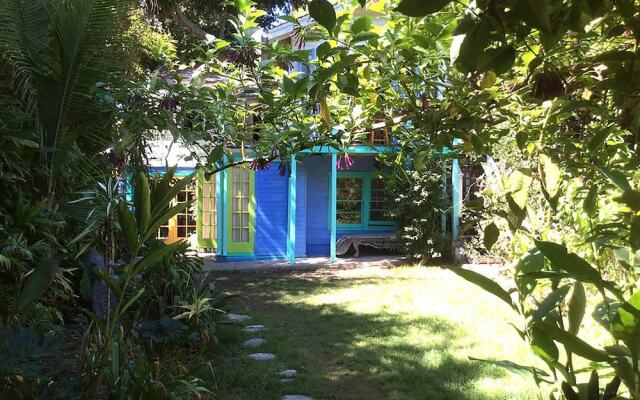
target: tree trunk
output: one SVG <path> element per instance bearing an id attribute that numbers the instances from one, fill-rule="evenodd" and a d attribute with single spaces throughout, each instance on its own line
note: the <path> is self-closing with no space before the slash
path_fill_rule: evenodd
<path id="1" fill-rule="evenodd" d="M 178 0 L 172 0 L 173 12 L 173 20 L 184 27 L 197 37 L 204 40 L 208 33 L 201 28 L 196 24 L 185 16 L 177 1 Z"/>

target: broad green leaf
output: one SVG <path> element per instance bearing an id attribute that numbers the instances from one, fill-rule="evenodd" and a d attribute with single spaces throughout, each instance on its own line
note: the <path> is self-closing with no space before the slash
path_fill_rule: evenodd
<path id="1" fill-rule="evenodd" d="M 419 172 L 424 170 L 425 168 L 428 157 L 430 157 L 430 153 L 427 149 L 423 151 L 418 151 L 414 156 L 412 162 L 413 160 L 413 165 L 415 170 Z"/>
<path id="2" fill-rule="evenodd" d="M 569 253 L 565 246 L 550 242 L 540 241 L 535 241 L 536 246 L 545 256 L 551 263 L 551 264 L 554 269 L 566 271 L 571 275 L 575 275 L 593 282 L 598 282 L 602 281 L 599 271 L 594 268 L 586 261 L 574 253 Z"/>
<path id="3" fill-rule="evenodd" d="M 163 179 L 163 187 L 156 187 L 151 194 L 152 202 L 151 220 L 156 220 L 165 212 L 174 198 L 189 184 L 190 184 L 197 173 L 195 170 L 194 172 L 181 178 L 172 186 L 170 186 L 171 180 L 164 187 L 164 176 Z M 150 226 L 149 230 L 155 231 Z M 155 201 L 152 199 L 158 199 Z"/>
<path id="4" fill-rule="evenodd" d="M 570 288 L 570 285 L 565 285 L 551 292 L 540 304 L 537 310 L 533 314 L 533 321 L 540 321 L 545 317 L 560 304 L 563 302 Z"/>
<path id="5" fill-rule="evenodd" d="M 354 35 L 356 35 L 359 33 L 369 31 L 371 27 L 372 21 L 371 17 L 369 16 L 364 16 L 359 18 L 354 21 L 351 27 L 351 30 Z"/>
<path id="6" fill-rule="evenodd" d="M 499 284 L 488 278 L 476 272 L 458 267 L 451 267 L 452 271 L 466 280 L 478 286 L 501 299 L 515 309 L 515 306 L 508 292 L 503 289 Z"/>
<path id="7" fill-rule="evenodd" d="M 283 76 L 283 87 L 285 94 L 290 95 L 294 95 L 296 91 L 296 86 L 294 81 L 288 77 L 287 76 Z"/>
<path id="8" fill-rule="evenodd" d="M 506 188 L 515 203 L 520 209 L 524 209 L 529 199 L 529 193 L 530 187 L 533 181 L 531 169 L 518 169 L 510 174 L 505 183 Z"/>
<path id="9" fill-rule="evenodd" d="M 138 230 L 133 214 L 125 203 L 121 201 L 118 205 L 117 213 L 120 226 L 124 234 L 129 251 L 131 255 L 136 255 L 139 249 L 138 234 Z"/>
<path id="10" fill-rule="evenodd" d="M 137 293 L 130 299 L 127 302 L 122 308 L 120 311 L 120 315 L 124 314 L 141 296 L 144 292 L 146 288 L 147 287 L 143 287 L 139 289 Z"/>
<path id="11" fill-rule="evenodd" d="M 561 384 L 561 388 L 563 393 L 566 400 L 580 400 L 580 397 L 575 391 L 570 384 L 565 381 L 564 380 Z"/>
<path id="12" fill-rule="evenodd" d="M 309 4 L 309 15 L 316 21 L 326 29 L 331 36 L 333 30 L 336 25 L 336 14 L 333 5 L 329 1 L 325 0 L 312 0 Z"/>
<path id="13" fill-rule="evenodd" d="M 630 229 L 630 236 L 629 240 L 632 250 L 638 252 L 636 251 L 640 250 L 640 217 L 634 216 L 631 218 Z M 636 255 L 635 261 L 633 265 L 640 264 L 640 259 L 637 255 L 637 252 Z"/>
<path id="14" fill-rule="evenodd" d="M 514 200 L 513 195 L 509 193 L 506 196 L 507 203 L 509 207 L 509 211 L 506 217 L 509 224 L 510 231 L 515 232 L 521 228 L 522 223 L 526 217 L 527 212 L 525 207 L 521 208 L 516 200 Z"/>
<path id="15" fill-rule="evenodd" d="M 609 361 L 609 356 L 605 351 L 594 347 L 579 338 L 575 335 L 560 328 L 553 324 L 547 323 L 540 323 L 535 325 L 546 333 L 550 338 L 564 345 L 567 350 L 588 360 L 598 362 L 604 362 Z"/>
<path id="16" fill-rule="evenodd" d="M 616 376 L 606 385 L 603 395 L 603 400 L 613 400 L 616 398 L 621 382 L 621 381 L 620 377 Z"/>
<path id="17" fill-rule="evenodd" d="M 173 217 L 187 208 L 192 204 L 192 201 L 180 203 L 175 206 L 169 208 L 162 214 L 152 220 L 146 233 L 142 236 L 141 241 L 143 243 L 156 234 L 159 228 Z"/>
<path id="18" fill-rule="evenodd" d="M 516 50 L 510 45 L 506 45 L 501 47 L 485 51 L 478 63 L 478 71 L 484 71 L 493 70 L 498 76 L 511 70 L 515 62 L 516 56 Z"/>
<path id="19" fill-rule="evenodd" d="M 497 241 L 499 237 L 500 232 L 497 226 L 493 222 L 485 227 L 484 232 L 484 236 L 483 240 L 485 248 L 490 251 L 492 247 Z"/>
<path id="20" fill-rule="evenodd" d="M 528 276 L 528 274 L 541 271 L 544 267 L 544 255 L 536 249 L 531 250 L 521 258 L 515 266 L 515 281 L 521 296 L 526 296 L 533 292 L 537 284 L 537 280 L 534 277 Z"/>
<path id="21" fill-rule="evenodd" d="M 374 39 L 378 39 L 379 36 L 376 33 L 372 32 L 360 32 L 352 37 L 351 41 L 352 43 L 363 42 L 368 41 Z"/>
<path id="22" fill-rule="evenodd" d="M 580 281 L 573 284 L 573 292 L 568 307 L 568 318 L 569 324 L 568 331 L 576 336 L 578 332 L 585 313 L 586 305 L 586 296 L 584 287 Z"/>
<path id="23" fill-rule="evenodd" d="M 632 336 L 640 335 L 640 290 L 634 293 L 627 302 L 623 303 L 618 310 L 617 317 L 612 329 L 615 333 L 619 333 L 621 338 L 623 333 Z"/>
<path id="24" fill-rule="evenodd" d="M 554 210 L 557 205 L 561 180 L 561 170 L 546 154 L 539 155 L 540 167 L 542 174 L 542 187 L 543 193 Z"/>
<path id="25" fill-rule="evenodd" d="M 623 192 L 632 190 L 632 189 L 625 175 L 620 171 L 602 167 L 600 169 L 603 174 L 623 191 Z"/>
<path id="26" fill-rule="evenodd" d="M 169 245 L 164 245 L 150 252 L 141 259 L 134 264 L 133 273 L 138 273 L 149 267 L 158 263 L 165 257 L 175 251 L 181 245 L 180 241 Z"/>
<path id="27" fill-rule="evenodd" d="M 399 4 L 395 10 L 407 16 L 414 17 L 423 17 L 441 10 L 445 6 L 453 0 L 401 0 Z"/>
<path id="28" fill-rule="evenodd" d="M 472 13 L 465 13 L 458 21 L 456 27 L 452 33 L 453 36 L 465 34 L 472 30 L 478 21 Z"/>
<path id="29" fill-rule="evenodd" d="M 633 60 L 635 56 L 634 52 L 625 50 L 615 50 L 609 51 L 596 55 L 598 56 L 593 57 L 594 61 L 599 62 L 625 62 Z"/>
<path id="30" fill-rule="evenodd" d="M 44 293 L 53 279 L 57 272 L 59 264 L 57 260 L 43 259 L 26 277 L 27 280 L 17 299 L 15 307 L 16 313 L 22 313 Z"/>
<path id="31" fill-rule="evenodd" d="M 553 340 L 550 339 L 542 330 L 537 327 L 539 325 L 546 325 L 543 323 L 534 324 L 531 332 L 532 336 L 531 339 L 531 349 L 536 355 L 549 364 L 552 365 L 559 359 L 559 352 L 557 347 Z"/>
<path id="32" fill-rule="evenodd" d="M 584 200 L 583 205 L 583 209 L 590 217 L 594 217 L 598 211 L 598 188 L 595 186 L 591 186 Z"/>
<path id="33" fill-rule="evenodd" d="M 144 173 L 140 173 L 136 186 L 134 194 L 134 202 L 137 225 L 140 231 L 144 232 L 146 229 L 150 221 L 151 210 L 150 197 L 150 191 L 148 179 Z"/>
<path id="34" fill-rule="evenodd" d="M 513 373 L 528 379 L 532 378 L 535 370 L 535 374 L 541 377 L 548 377 L 549 375 L 546 371 L 532 366 L 528 366 L 520 365 L 511 361 L 505 360 L 494 360 L 480 359 L 472 357 L 468 358 L 473 361 L 477 361 L 490 364 L 504 368 Z"/>
<path id="35" fill-rule="evenodd" d="M 587 400 L 600 400 L 599 380 L 598 375 L 596 370 L 593 370 L 587 387 Z"/>
<path id="36" fill-rule="evenodd" d="M 623 194 L 619 197 L 615 199 L 617 201 L 626 205 L 630 208 L 635 211 L 640 211 L 640 191 L 629 189 L 630 190 L 625 190 Z"/>
<path id="37" fill-rule="evenodd" d="M 456 60 L 456 63 L 460 66 L 464 72 L 472 72 L 478 70 L 478 63 L 484 53 L 485 49 L 489 43 L 490 39 L 490 23 L 484 18 L 480 23 L 475 26 L 473 30 L 469 31 L 465 36 L 460 46 Z"/>
<path id="38" fill-rule="evenodd" d="M 552 31 L 550 16 L 550 0 L 528 0 L 531 10 L 537 21 L 538 27 L 544 32 L 548 32 Z"/>
<path id="39" fill-rule="evenodd" d="M 108 286 L 117 298 L 120 298 L 121 294 L 121 287 L 119 282 L 112 276 L 106 271 L 102 269 L 96 267 L 93 271 L 94 274 Z"/>

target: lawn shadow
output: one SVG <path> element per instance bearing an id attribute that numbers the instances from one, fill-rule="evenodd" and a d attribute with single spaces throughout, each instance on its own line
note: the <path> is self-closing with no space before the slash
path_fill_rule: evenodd
<path id="1" fill-rule="evenodd" d="M 310 387 L 321 388 L 312 394 L 317 399 L 428 399 L 432 400 L 447 399 L 493 399 L 497 397 L 479 392 L 474 383 L 481 379 L 498 379 L 505 376 L 505 372 L 489 365 L 469 361 L 455 353 L 470 345 L 470 339 L 463 327 L 444 318 L 424 316 L 417 317 L 404 313 L 353 313 L 341 304 L 312 305 L 302 302 L 290 302 L 291 296 L 298 296 L 302 293 L 309 296 L 329 290 L 379 283 L 385 278 L 369 277 L 311 279 L 308 275 L 287 274 L 287 275 L 240 278 L 231 283 L 231 287 L 246 296 L 248 311 L 261 317 L 270 328 L 269 339 L 281 358 L 298 364 L 291 366 L 306 369 Z"/>

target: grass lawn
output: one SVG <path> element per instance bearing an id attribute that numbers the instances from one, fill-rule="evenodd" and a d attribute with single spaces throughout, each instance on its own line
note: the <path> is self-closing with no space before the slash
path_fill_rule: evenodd
<path id="1" fill-rule="evenodd" d="M 222 339 L 230 343 L 215 362 L 218 399 L 238 399 L 275 400 L 286 394 L 306 394 L 316 399 L 392 399 L 533 399 L 538 394 L 531 382 L 484 363 L 469 361 L 468 357 L 504 359 L 526 364 L 530 361 L 525 347 L 508 324 L 514 317 L 505 304 L 446 270 L 422 267 L 404 267 L 392 269 L 375 268 L 287 273 L 230 274 L 225 286 L 243 296 L 233 311 L 251 314 L 252 322 L 265 324 L 269 330 L 256 335 L 240 334 L 239 329 Z M 259 363 L 247 359 L 250 352 L 232 344 L 253 336 L 263 337 L 269 342 L 254 352 L 272 352 L 278 357 L 275 361 Z M 277 373 L 286 368 L 298 369 L 298 377 L 291 383 L 281 383 Z"/>

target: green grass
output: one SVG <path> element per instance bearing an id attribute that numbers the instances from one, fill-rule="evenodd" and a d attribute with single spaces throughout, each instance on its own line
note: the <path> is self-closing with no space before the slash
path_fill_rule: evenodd
<path id="1" fill-rule="evenodd" d="M 269 342 L 257 351 L 272 352 L 278 356 L 275 362 L 257 363 L 247 359 L 250 352 L 232 344 L 215 362 L 217 394 L 220 399 L 278 399 L 285 394 L 305 394 L 317 399 L 386 399 L 397 400 L 420 399 L 532 399 L 538 394 L 531 382 L 485 363 L 470 361 L 468 357 L 508 360 L 524 364 L 531 362 L 526 348 L 509 324 L 515 318 L 505 304 L 448 271 L 437 268 L 407 267 L 394 269 L 363 269 L 315 272 L 235 274 L 224 284 L 244 298 L 235 310 L 253 315 L 253 323 L 264 323 L 269 330 L 259 335 Z M 298 376 L 293 383 L 281 383 L 276 373 L 287 368 L 298 369 Z M 236 328 L 226 339 L 232 343 L 248 338 Z"/>

